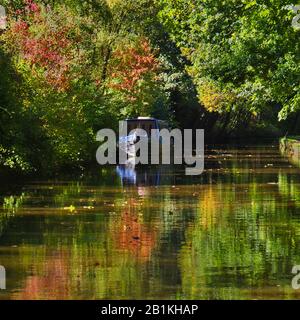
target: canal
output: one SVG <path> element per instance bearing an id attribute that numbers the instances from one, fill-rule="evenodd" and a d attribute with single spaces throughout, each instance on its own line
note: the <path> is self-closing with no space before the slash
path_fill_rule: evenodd
<path id="1" fill-rule="evenodd" d="M 291 286 L 293 265 L 300 265 L 300 168 L 293 166 L 280 155 L 278 144 L 268 144 L 258 146 L 238 146 L 230 145 L 213 147 L 206 156 L 205 171 L 201 176 L 189 177 L 184 175 L 184 167 L 157 167 L 128 170 L 121 168 L 99 168 L 95 171 L 83 174 L 78 178 L 67 177 L 45 181 L 36 180 L 12 186 L 6 184 L 1 186 L 0 231 L 0 264 L 6 268 L 6 290 L 0 290 L 0 299 L 190 299 L 291 299 L 300 298 L 300 293 Z"/>

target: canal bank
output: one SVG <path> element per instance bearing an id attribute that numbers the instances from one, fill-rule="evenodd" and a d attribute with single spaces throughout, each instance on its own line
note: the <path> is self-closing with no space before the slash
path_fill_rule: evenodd
<path id="1" fill-rule="evenodd" d="M 300 166 L 300 136 L 293 136 L 289 137 L 284 137 L 280 139 L 280 150 L 282 155 L 288 158 L 291 163 L 297 166 Z"/>

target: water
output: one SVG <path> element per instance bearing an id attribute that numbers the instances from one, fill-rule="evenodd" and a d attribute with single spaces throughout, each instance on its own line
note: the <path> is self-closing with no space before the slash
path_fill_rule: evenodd
<path id="1" fill-rule="evenodd" d="M 61 181 L 35 181 L 21 185 L 3 186 L 0 191 L 4 205 L 0 212 L 0 265 L 5 266 L 7 275 L 6 290 L 0 290 L 0 298 L 5 299 L 220 299 L 300 299 L 300 292 L 291 288 L 292 267 L 300 264 L 300 169 L 292 166 L 280 155 L 277 144 L 257 147 L 242 147 L 226 146 L 213 149 L 206 158 L 206 171 L 200 176 L 192 178 L 184 176 L 183 168 L 150 168 L 134 171 L 112 168 L 101 169 L 77 179 L 65 179 Z"/>

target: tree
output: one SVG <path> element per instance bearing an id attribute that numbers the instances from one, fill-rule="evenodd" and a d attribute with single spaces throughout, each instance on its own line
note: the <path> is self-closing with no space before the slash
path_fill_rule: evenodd
<path id="1" fill-rule="evenodd" d="M 26 123 L 33 128 L 36 135 L 43 144 L 42 149 L 34 138 L 35 144 L 28 144 L 40 151 L 35 154 L 34 162 L 30 157 L 29 162 L 35 169 L 51 170 L 64 166 L 70 166 L 93 160 L 96 148 L 96 132 L 103 127 L 117 128 L 118 120 L 125 117 L 143 114 L 151 114 L 158 101 L 162 101 L 161 110 L 167 110 L 168 102 L 159 77 L 159 64 L 157 51 L 153 49 L 151 41 L 144 34 L 145 28 L 140 26 L 139 16 L 145 15 L 147 8 L 141 6 L 146 1 L 86 1 L 38 1 L 26 0 L 23 5 L 18 1 L 11 1 L 8 7 L 8 28 L 1 36 L 2 46 L 5 56 L 9 57 L 10 67 L 21 80 L 16 87 L 19 93 L 19 107 L 31 118 Z M 5 101 L 2 109 L 10 111 L 11 105 Z M 21 142 L 22 147 L 28 151 L 29 147 Z M 15 141 L 11 145 L 19 143 Z"/>
<path id="2" fill-rule="evenodd" d="M 279 117 L 283 118 L 287 116 L 289 112 L 299 108 L 299 40 L 299 31 L 292 27 L 293 12 L 286 8 L 289 0 L 249 1 L 232 0 L 224 2 L 192 0 L 160 0 L 161 7 L 160 19 L 191 64 L 188 69 L 196 84 L 200 102 L 210 111 L 221 113 L 242 113 L 257 119 L 266 112 L 276 112 L 281 109 Z"/>

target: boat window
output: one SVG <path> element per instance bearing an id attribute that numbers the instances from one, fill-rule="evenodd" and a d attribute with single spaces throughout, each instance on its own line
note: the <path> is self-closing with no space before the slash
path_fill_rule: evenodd
<path id="1" fill-rule="evenodd" d="M 151 135 L 151 131 L 152 129 L 156 129 L 156 122 L 153 120 L 140 120 L 138 121 L 128 121 L 127 126 L 128 130 L 128 134 L 133 130 L 139 128 L 140 128 L 146 131 L 149 137 Z"/>

